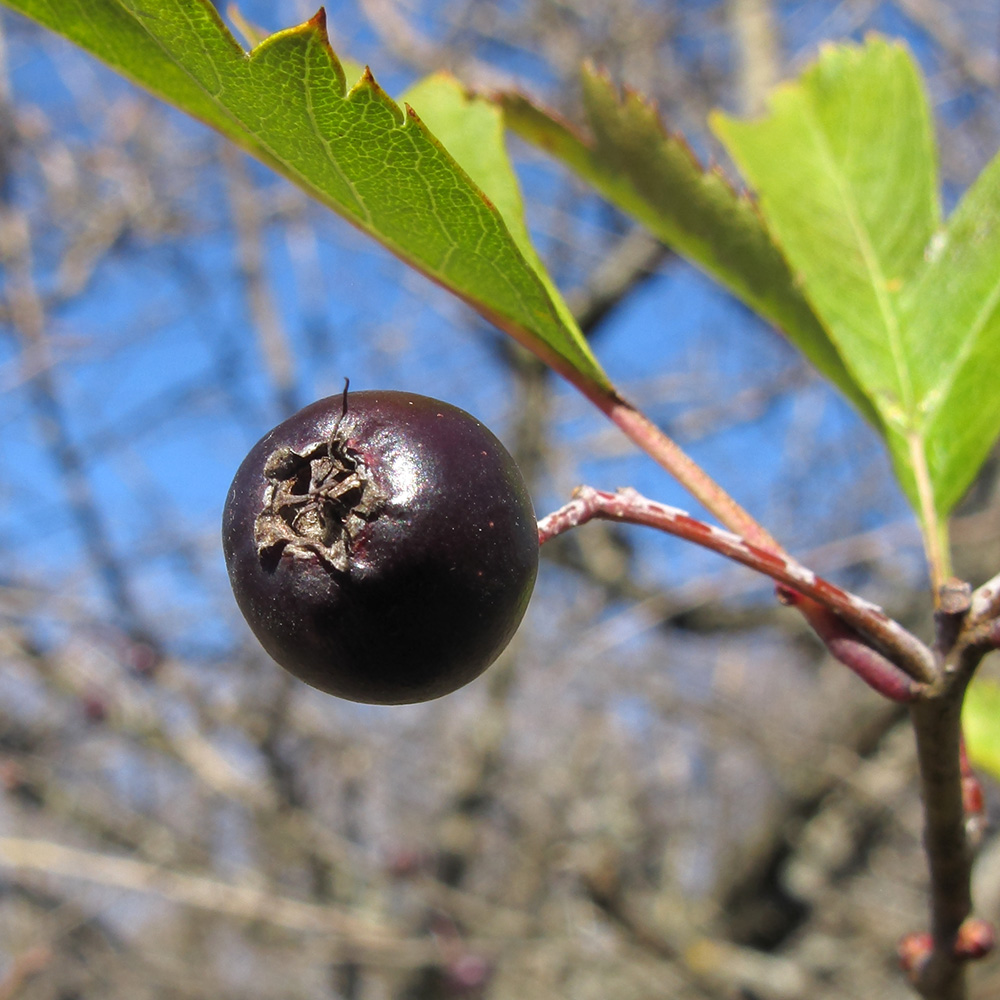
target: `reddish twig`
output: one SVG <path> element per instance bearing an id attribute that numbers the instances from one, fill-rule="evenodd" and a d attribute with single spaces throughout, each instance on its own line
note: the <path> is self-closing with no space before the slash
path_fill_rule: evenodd
<path id="1" fill-rule="evenodd" d="M 833 611 L 861 637 L 877 645 L 898 668 L 919 684 L 930 684 L 934 678 L 935 663 L 933 654 L 922 642 L 885 614 L 881 608 L 822 579 L 786 554 L 762 547 L 737 535 L 693 518 L 685 511 L 650 500 L 631 488 L 611 493 L 584 486 L 577 489 L 571 502 L 539 521 L 539 537 L 541 544 L 561 533 L 595 518 L 650 526 L 710 549 L 768 576 L 786 588 L 810 600 L 808 605 L 800 600 L 796 602 L 801 611 L 819 605 Z"/>
<path id="2" fill-rule="evenodd" d="M 616 398 L 611 405 L 601 406 L 606 414 L 620 429 L 681 483 L 691 494 L 727 528 L 761 549 L 783 554 L 783 549 L 773 536 L 671 439 L 642 413 L 621 398 Z"/>
<path id="3" fill-rule="evenodd" d="M 970 626 L 984 631 L 987 644 L 992 640 L 995 647 L 995 633 L 1000 614 L 1000 573 L 981 586 L 970 596 L 967 619 Z"/>
<path id="4" fill-rule="evenodd" d="M 926 694 L 928 686 L 915 680 L 876 650 L 829 608 L 780 585 L 777 589 L 779 598 L 788 605 L 797 607 L 834 658 L 848 667 L 877 692 L 894 701 L 902 703 L 911 702 Z"/>

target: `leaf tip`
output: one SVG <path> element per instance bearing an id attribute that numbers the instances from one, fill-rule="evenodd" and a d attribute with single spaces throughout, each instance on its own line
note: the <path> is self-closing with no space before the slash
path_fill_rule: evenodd
<path id="1" fill-rule="evenodd" d="M 367 63 L 358 81 L 350 90 L 347 96 L 350 101 L 366 90 L 371 98 L 379 102 L 388 109 L 393 116 L 397 126 L 404 126 L 407 122 L 407 116 L 396 101 L 380 86 Z"/>
<path id="2" fill-rule="evenodd" d="M 323 35 L 325 40 L 329 42 L 327 30 L 327 21 L 325 7 L 321 5 L 317 11 L 306 23 L 307 26 L 317 31 Z"/>
<path id="3" fill-rule="evenodd" d="M 610 74 L 606 67 L 600 66 L 591 59 L 586 59 L 581 66 L 581 76 L 584 81 L 590 80 L 597 81 L 610 85 L 611 81 Z"/>

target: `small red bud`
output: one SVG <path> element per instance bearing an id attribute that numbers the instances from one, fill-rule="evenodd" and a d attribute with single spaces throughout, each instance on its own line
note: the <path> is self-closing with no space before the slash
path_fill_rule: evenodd
<path id="1" fill-rule="evenodd" d="M 911 982 L 916 982 L 933 951 L 933 938 L 929 932 L 918 932 L 906 935 L 899 944 L 897 952 L 901 966 Z"/>
<path id="2" fill-rule="evenodd" d="M 984 799 L 981 784 L 973 774 L 962 778 L 962 789 L 963 805 L 966 816 L 972 816 L 981 815 L 984 810 Z"/>
<path id="3" fill-rule="evenodd" d="M 988 922 L 979 918 L 970 917 L 964 921 L 959 929 L 955 942 L 955 957 L 970 960 L 982 958 L 992 950 L 995 944 L 995 932 L 993 926 Z"/>

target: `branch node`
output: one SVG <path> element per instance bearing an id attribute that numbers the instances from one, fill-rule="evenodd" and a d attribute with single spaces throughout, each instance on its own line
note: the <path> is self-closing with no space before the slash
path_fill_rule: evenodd
<path id="1" fill-rule="evenodd" d="M 928 986 L 926 981 L 931 969 L 931 962 L 934 955 L 934 939 L 930 932 L 916 932 L 906 935 L 900 942 L 897 951 L 901 967 L 912 984 L 920 991 L 921 986 Z M 951 956 L 955 961 L 961 962 L 978 960 L 988 955 L 995 946 L 995 931 L 991 923 L 980 918 L 969 917 L 960 926 L 953 941 Z"/>

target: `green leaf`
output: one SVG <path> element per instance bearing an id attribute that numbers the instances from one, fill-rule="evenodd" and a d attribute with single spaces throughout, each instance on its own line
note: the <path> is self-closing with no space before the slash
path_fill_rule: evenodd
<path id="1" fill-rule="evenodd" d="M 549 292 L 553 302 L 568 329 L 576 329 L 575 320 L 549 276 L 532 243 L 525 221 L 524 205 L 517 177 L 507 153 L 503 112 L 494 102 L 471 93 L 451 74 L 441 72 L 427 77 L 404 94 L 401 99 L 411 106 L 498 210 L 505 221 L 509 232 L 526 260 L 530 263 Z"/>
<path id="2" fill-rule="evenodd" d="M 947 558 L 940 552 L 946 515 L 974 477 L 1000 425 L 997 400 L 985 400 L 998 356 L 992 337 L 997 268 L 995 179 L 985 178 L 942 235 L 935 149 L 928 105 L 917 68 L 904 46 L 873 37 L 863 46 L 828 48 L 799 81 L 775 92 L 767 118 L 743 123 L 718 115 L 714 126 L 760 197 L 762 211 L 808 297 L 857 380 L 881 414 L 898 478 L 921 518 L 929 552 L 945 570 Z M 973 407 L 982 407 L 972 429 L 965 423 Z M 981 230 L 975 212 L 987 216 Z"/>
<path id="3" fill-rule="evenodd" d="M 970 685 L 966 693 L 962 712 L 963 733 L 970 762 L 975 766 L 983 769 L 1000 781 L 1000 684 L 990 679 L 977 678 Z"/>
<path id="4" fill-rule="evenodd" d="M 918 278 L 906 287 L 900 301 L 904 329 L 915 348 L 912 369 L 915 391 L 920 401 L 919 429 L 924 441 L 938 509 L 944 513 L 950 511 L 974 479 L 1000 433 L 1000 392 L 996 383 L 1000 367 L 1000 155 L 987 166 L 949 219 L 946 230 L 935 237 Z"/>
<path id="5" fill-rule="evenodd" d="M 456 294 L 593 396 L 610 396 L 614 391 L 533 252 L 528 256 L 497 208 L 409 107 L 402 109 L 380 88 L 368 71 L 348 90 L 342 67 L 329 45 L 323 11 L 306 23 L 271 35 L 246 54 L 226 28 L 209 0 L 3 0 L 9 5 L 75 42 L 151 92 L 211 125 L 376 239 L 409 264 Z M 524 227 L 517 216 L 509 224 Z"/>
<path id="6" fill-rule="evenodd" d="M 655 108 L 632 91 L 621 97 L 609 79 L 592 69 L 585 69 L 582 79 L 589 134 L 582 134 L 518 93 L 501 96 L 508 125 L 519 135 L 560 159 L 611 202 L 647 227 L 656 237 L 717 279 L 742 301 L 781 329 L 825 376 L 838 386 L 870 421 L 879 424 L 879 417 L 844 365 L 828 335 L 797 286 L 788 267 L 751 201 L 737 194 L 719 170 L 704 170 L 682 138 L 667 133 Z"/>

